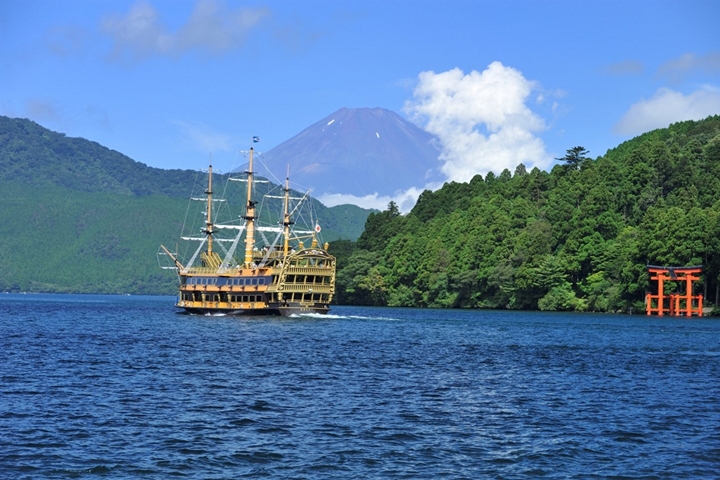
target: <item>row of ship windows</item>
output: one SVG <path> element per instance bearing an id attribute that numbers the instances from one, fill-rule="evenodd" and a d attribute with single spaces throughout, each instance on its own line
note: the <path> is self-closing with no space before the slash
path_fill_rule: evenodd
<path id="1" fill-rule="evenodd" d="M 270 277 L 238 278 L 217 278 L 209 277 L 211 278 L 203 277 L 188 277 L 185 284 L 192 285 L 263 285 L 270 282 Z"/>
<path id="2" fill-rule="evenodd" d="M 220 302 L 218 301 L 243 302 L 261 302 L 265 300 L 262 295 L 230 295 L 228 299 L 217 294 L 202 294 L 194 295 L 190 293 L 187 293 L 183 295 L 183 300 L 189 301 Z"/>
<path id="3" fill-rule="evenodd" d="M 209 294 L 196 292 L 194 293 L 184 293 L 181 298 L 186 301 L 209 302 L 262 302 L 266 301 L 263 295 L 223 295 L 216 293 Z M 322 302 L 327 303 L 330 297 L 326 294 L 293 293 L 293 294 L 286 294 L 285 301 L 300 302 L 298 301 L 309 302 Z M 280 301 L 275 298 L 274 301 Z"/>
<path id="4" fill-rule="evenodd" d="M 331 277 L 327 276 L 301 275 L 287 275 L 286 279 L 286 283 L 312 284 L 331 284 Z"/>

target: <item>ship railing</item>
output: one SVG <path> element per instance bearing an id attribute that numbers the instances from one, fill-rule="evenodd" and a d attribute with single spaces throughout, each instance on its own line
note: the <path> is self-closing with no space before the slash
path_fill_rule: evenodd
<path id="1" fill-rule="evenodd" d="M 286 270 L 288 274 L 298 274 L 321 275 L 328 275 L 332 273 L 332 269 L 328 267 L 307 267 L 309 266 L 295 267 L 289 266 Z"/>
<path id="2" fill-rule="evenodd" d="M 217 268 L 207 267 L 192 267 L 187 269 L 182 272 L 182 273 L 193 274 L 214 274 L 218 273 L 218 269 Z"/>
<path id="3" fill-rule="evenodd" d="M 313 293 L 333 293 L 333 285 L 329 284 L 283 284 L 282 286 L 284 292 L 306 292 L 311 288 Z"/>

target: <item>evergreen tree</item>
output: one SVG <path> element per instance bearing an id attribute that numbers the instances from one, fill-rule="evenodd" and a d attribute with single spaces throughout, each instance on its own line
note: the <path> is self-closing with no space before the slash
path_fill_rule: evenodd
<path id="1" fill-rule="evenodd" d="M 571 170 L 576 170 L 580 168 L 587 160 L 589 160 L 586 156 L 589 152 L 585 148 L 581 146 L 577 146 L 570 149 L 568 149 L 565 156 L 561 158 L 555 159 L 560 161 L 564 161 L 567 168 Z"/>

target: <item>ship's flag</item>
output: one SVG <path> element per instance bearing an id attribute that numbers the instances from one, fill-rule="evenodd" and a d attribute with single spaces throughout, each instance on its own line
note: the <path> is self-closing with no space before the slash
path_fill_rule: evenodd
<path id="1" fill-rule="evenodd" d="M 261 140 L 260 139 L 258 136 L 253 136 L 253 143 L 257 143 Z"/>
<path id="2" fill-rule="evenodd" d="M 316 232 L 319 233 L 320 233 L 321 229 L 320 225 L 316 222 L 315 229 Z"/>

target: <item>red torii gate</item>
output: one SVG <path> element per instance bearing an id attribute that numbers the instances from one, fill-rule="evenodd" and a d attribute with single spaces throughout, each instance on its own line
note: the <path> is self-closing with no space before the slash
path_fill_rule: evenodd
<path id="1" fill-rule="evenodd" d="M 693 282 L 701 279 L 696 274 L 702 273 L 702 266 L 672 267 L 647 265 L 649 274 L 655 274 L 649 278 L 657 281 L 657 295 L 647 293 L 646 298 L 646 312 L 648 316 L 654 313 L 662 317 L 666 312 L 672 316 L 680 316 L 684 314 L 689 317 L 693 315 L 703 316 L 703 295 L 693 296 Z M 686 281 L 685 294 L 664 294 L 664 281 Z"/>

